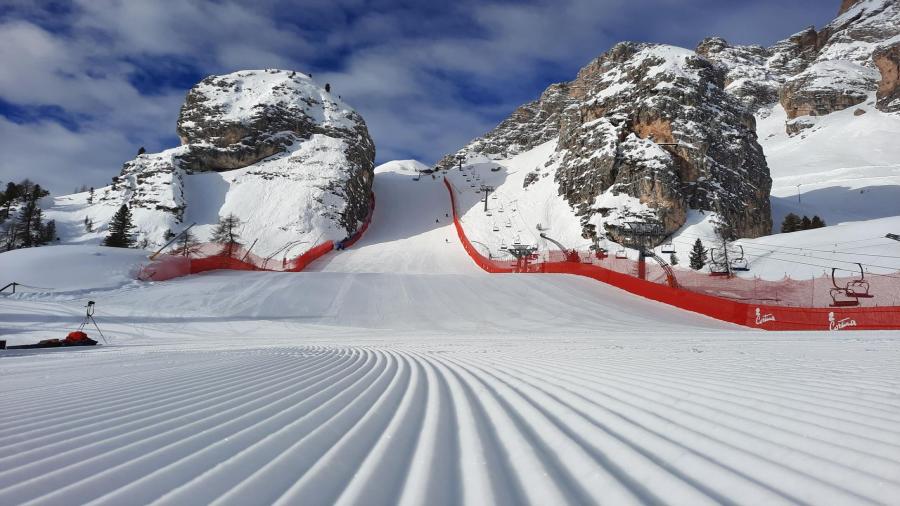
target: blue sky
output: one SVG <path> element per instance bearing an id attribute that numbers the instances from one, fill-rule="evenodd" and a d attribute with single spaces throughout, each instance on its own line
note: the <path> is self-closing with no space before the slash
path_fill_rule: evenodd
<path id="1" fill-rule="evenodd" d="M 142 145 L 152 152 L 178 145 L 174 124 L 187 89 L 206 75 L 251 68 L 284 68 L 312 72 L 317 81 L 331 83 L 334 91 L 361 112 L 377 145 L 379 162 L 400 158 L 417 158 L 429 164 L 493 127 L 517 106 L 538 96 L 549 83 L 573 79 L 579 68 L 620 40 L 660 42 L 693 48 L 704 37 L 717 34 L 735 43 L 770 44 L 810 25 L 822 26 L 836 16 L 839 0 L 579 0 L 418 2 L 398 0 L 210 1 L 180 0 L 82 0 L 62 1 L 0 0 L 0 182 L 28 177 L 61 194 L 83 185 L 103 186 Z"/>

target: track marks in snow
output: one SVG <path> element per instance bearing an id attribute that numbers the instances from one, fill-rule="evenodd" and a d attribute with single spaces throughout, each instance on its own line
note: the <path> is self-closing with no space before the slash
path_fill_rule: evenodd
<path id="1" fill-rule="evenodd" d="M 563 341 L 554 346 L 492 340 L 447 343 L 408 342 L 383 348 L 312 346 L 204 352 L 141 352 L 131 349 L 95 357 L 97 367 L 108 372 L 103 382 L 92 380 L 77 356 L 58 362 L 57 374 L 78 386 L 80 373 L 91 388 L 79 389 L 77 398 L 50 384 L 29 389 L 28 396 L 0 390 L 0 504 L 145 503 L 302 504 L 501 504 L 626 503 L 721 504 L 781 503 L 880 504 L 900 496 L 900 409 L 887 381 L 880 381 L 876 370 L 837 381 L 801 364 L 774 380 L 770 369 L 735 368 L 729 360 L 705 360 L 695 353 L 680 356 L 680 345 L 656 343 L 668 353 Z"/>

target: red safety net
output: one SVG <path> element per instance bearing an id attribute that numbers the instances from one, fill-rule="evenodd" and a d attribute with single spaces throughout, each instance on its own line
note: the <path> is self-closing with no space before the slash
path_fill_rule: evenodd
<path id="1" fill-rule="evenodd" d="M 336 248 L 334 241 L 326 241 L 306 251 L 299 256 L 289 257 L 285 254 L 262 257 L 253 253 L 240 244 L 205 243 L 191 247 L 189 251 L 157 255 L 151 263 L 140 268 L 138 279 L 152 281 L 161 281 L 183 276 L 214 270 L 274 271 L 289 272 L 298 272 L 303 270 L 312 262 Z M 359 240 L 367 230 L 375 209 L 375 197 L 373 192 L 370 196 L 369 211 L 363 225 L 352 235 L 339 243 L 341 250 L 351 246 Z"/>
<path id="2" fill-rule="evenodd" d="M 242 246 L 229 247 L 223 244 L 207 243 L 199 245 L 186 254 L 160 254 L 149 264 L 142 267 L 137 278 L 149 281 L 162 281 L 182 276 L 214 270 L 276 271 L 297 272 L 304 270 L 310 263 L 333 249 L 333 241 L 327 241 L 312 248 L 293 258 L 260 257 L 248 251 Z"/>
<path id="3" fill-rule="evenodd" d="M 467 237 L 458 217 L 456 196 L 451 184 L 445 179 L 445 185 L 449 193 L 457 232 L 466 251 L 476 264 L 489 273 L 555 273 L 585 276 L 651 299 L 741 325 L 778 330 L 900 329 L 900 273 L 866 275 L 864 280 L 853 277 L 768 280 L 753 278 L 715 276 L 687 269 L 664 267 L 649 259 L 642 265 L 636 260 L 619 258 L 590 251 L 544 252 L 520 258 L 501 259 L 484 257 Z"/>

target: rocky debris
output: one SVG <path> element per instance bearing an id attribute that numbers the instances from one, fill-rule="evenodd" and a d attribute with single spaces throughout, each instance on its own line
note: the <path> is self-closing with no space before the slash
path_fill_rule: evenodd
<path id="1" fill-rule="evenodd" d="M 880 72 L 880 79 L 878 84 L 877 99 L 877 108 L 885 112 L 900 112 L 900 40 L 897 40 L 880 47 L 873 55 L 874 62 Z"/>
<path id="2" fill-rule="evenodd" d="M 368 215 L 374 172 L 375 147 L 361 116 L 313 82 L 305 73 L 280 70 L 255 70 L 207 77 L 189 91 L 178 120 L 177 131 L 183 146 L 154 154 L 143 154 L 124 164 L 116 190 L 108 193 L 107 200 L 126 201 L 135 209 L 169 213 L 177 226 L 194 204 L 185 196 L 184 179 L 193 174 L 244 169 L 239 178 L 235 176 L 229 193 L 240 193 L 234 185 L 253 183 L 255 189 L 260 182 L 272 188 L 259 195 L 243 195 L 244 199 L 266 199 L 280 192 L 310 192 L 304 212 L 333 220 L 343 231 L 340 236 L 352 234 Z M 285 223 L 285 216 L 254 216 L 260 226 L 300 234 L 310 231 L 310 220 L 303 216 Z M 151 242 L 159 242 L 160 231 L 145 231 Z"/>
<path id="3" fill-rule="evenodd" d="M 506 159 L 558 137 L 559 118 L 561 113 L 572 101 L 571 94 L 575 93 L 567 82 L 550 85 L 539 98 L 516 109 L 511 116 L 502 122 L 494 129 L 483 136 L 474 140 L 464 149 L 444 157 L 435 165 L 436 169 L 447 169 L 457 164 L 456 155 L 464 155 L 469 152 L 475 152 L 492 159 Z"/>

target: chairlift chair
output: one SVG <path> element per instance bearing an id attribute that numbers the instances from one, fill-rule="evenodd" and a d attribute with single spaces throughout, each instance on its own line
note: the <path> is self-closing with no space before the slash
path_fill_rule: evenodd
<path id="1" fill-rule="evenodd" d="M 860 278 L 851 280 L 843 287 L 837 285 L 835 273 L 838 268 L 832 268 L 832 279 L 833 287 L 828 291 L 833 301 L 830 307 L 854 307 L 860 305 L 859 298 L 872 298 L 875 296 L 869 293 L 869 283 L 865 279 L 864 274 L 864 270 L 861 264 L 857 263 L 860 270 Z"/>
<path id="2" fill-rule="evenodd" d="M 738 271 L 745 272 L 750 270 L 749 262 L 744 255 L 744 251 L 742 246 L 738 245 L 737 248 L 739 248 L 739 252 L 740 253 L 736 254 L 736 258 L 732 259 L 730 263 L 732 271 Z"/>
<path id="3" fill-rule="evenodd" d="M 499 226 L 495 223 L 492 228 L 494 232 L 499 232 L 500 230 Z"/>
<path id="4" fill-rule="evenodd" d="M 627 252 L 624 248 L 621 248 L 617 250 L 615 254 L 615 258 L 620 259 L 628 259 Z"/>
<path id="5" fill-rule="evenodd" d="M 668 241 L 663 244 L 661 248 L 661 252 L 664 254 L 669 254 L 674 253 L 676 252 L 673 243 L 670 241 Z"/>
<path id="6" fill-rule="evenodd" d="M 869 293 L 870 286 L 868 281 L 865 279 L 863 267 L 860 263 L 857 263 L 860 271 L 860 278 L 850 281 L 847 285 L 845 289 L 848 295 L 860 298 L 872 298 L 875 296 Z"/>

